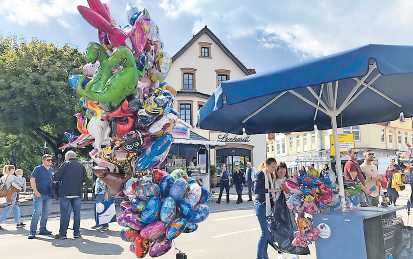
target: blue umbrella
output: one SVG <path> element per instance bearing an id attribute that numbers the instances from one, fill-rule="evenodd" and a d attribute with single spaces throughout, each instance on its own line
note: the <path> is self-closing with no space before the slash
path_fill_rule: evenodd
<path id="1" fill-rule="evenodd" d="M 337 127 L 341 127 L 394 120 L 402 113 L 407 117 L 412 117 L 413 111 L 413 46 L 377 45 L 368 45 L 362 47 L 315 60 L 289 68 L 273 72 L 251 76 L 238 80 L 222 82 L 200 111 L 198 122 L 200 128 L 238 134 L 256 134 L 273 132 L 312 131 L 315 124 L 318 129 L 333 129 L 336 160 L 340 161 L 340 153 L 337 136 Z M 344 203 L 344 189 L 340 162 L 336 163 L 340 188 L 340 194 Z"/>

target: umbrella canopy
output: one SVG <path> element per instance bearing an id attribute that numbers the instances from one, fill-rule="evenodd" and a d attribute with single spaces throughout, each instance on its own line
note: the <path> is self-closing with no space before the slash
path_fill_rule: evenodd
<path id="1" fill-rule="evenodd" d="M 318 129 L 328 129 L 332 127 L 331 118 L 334 112 L 337 117 L 338 127 L 343 127 L 362 124 L 389 121 L 398 118 L 402 111 L 406 117 L 411 117 L 413 110 L 413 46 L 368 45 L 362 47 L 312 61 L 289 68 L 264 74 L 250 76 L 243 79 L 223 82 L 199 112 L 199 127 L 206 129 L 242 134 L 244 128 L 246 133 L 253 134 L 275 132 L 310 131 L 317 125 Z"/>
<path id="2" fill-rule="evenodd" d="M 254 134 L 275 132 L 312 131 L 316 124 L 318 129 L 333 129 L 336 161 L 340 161 L 340 153 L 337 136 L 337 128 L 355 125 L 388 121 L 398 118 L 403 111 L 405 117 L 411 117 L 413 113 L 413 46 L 377 45 L 368 45 L 362 47 L 315 60 L 293 67 L 282 70 L 264 74 L 251 76 L 241 80 L 227 81 L 222 83 L 199 112 L 198 124 L 201 128 L 239 134 L 245 133 Z M 344 187 L 341 167 L 341 163 L 336 163 L 342 203 L 344 209 Z"/>

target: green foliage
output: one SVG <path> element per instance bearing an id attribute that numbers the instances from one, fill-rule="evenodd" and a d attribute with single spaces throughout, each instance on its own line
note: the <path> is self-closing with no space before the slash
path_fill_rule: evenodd
<path id="1" fill-rule="evenodd" d="M 68 75 L 79 69 L 84 62 L 84 57 L 78 50 L 66 45 L 60 48 L 52 44 L 37 40 L 26 42 L 12 38 L 0 38 L 0 131 L 15 137 L 23 144 L 27 144 L 26 140 L 33 139 L 33 133 L 40 137 L 34 141 L 28 141 L 29 145 L 28 150 L 33 145 L 41 145 L 40 138 L 48 142 L 49 146 L 57 153 L 57 147 L 62 143 L 63 132 L 74 127 L 74 120 L 73 116 L 78 100 L 74 93 L 67 85 Z M 4 156 L 3 151 L 0 158 L 4 160 Z"/>

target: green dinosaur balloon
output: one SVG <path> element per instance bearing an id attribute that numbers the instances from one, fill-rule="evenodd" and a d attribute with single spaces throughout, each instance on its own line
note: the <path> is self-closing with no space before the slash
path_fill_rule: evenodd
<path id="1" fill-rule="evenodd" d="M 87 46 L 86 58 L 88 62 L 94 62 L 99 61 L 100 65 L 93 78 L 84 88 L 82 85 L 85 77 L 83 76 L 78 80 L 76 89 L 79 95 L 95 101 L 113 106 L 118 106 L 122 101 L 126 97 L 135 93 L 138 80 L 143 74 L 143 72 L 137 69 L 135 59 L 131 51 L 125 47 L 120 47 L 114 51 L 110 58 L 103 47 L 99 43 L 92 42 Z"/>

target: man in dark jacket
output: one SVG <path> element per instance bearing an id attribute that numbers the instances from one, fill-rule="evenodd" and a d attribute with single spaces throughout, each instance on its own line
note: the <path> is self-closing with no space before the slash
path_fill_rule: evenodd
<path id="1" fill-rule="evenodd" d="M 254 174 L 251 162 L 247 162 L 246 176 L 246 180 L 248 189 L 249 200 L 247 201 L 252 201 L 252 193 L 254 178 Z"/>
<path id="2" fill-rule="evenodd" d="M 242 197 L 243 185 L 245 182 L 245 177 L 242 171 L 243 170 L 237 169 L 236 170 L 234 174 L 233 179 L 236 190 L 238 196 L 236 204 L 242 203 L 243 202 Z"/>
<path id="3" fill-rule="evenodd" d="M 76 159 L 77 155 L 74 151 L 68 151 L 65 155 L 65 161 L 54 176 L 54 181 L 59 183 L 59 194 L 58 192 L 60 203 L 60 225 L 59 234 L 54 237 L 57 239 L 66 239 L 67 230 L 69 224 L 71 211 L 73 210 L 74 216 L 74 238 L 80 238 L 80 218 L 81 198 L 82 188 L 86 178 L 86 171 L 83 165 Z"/>

